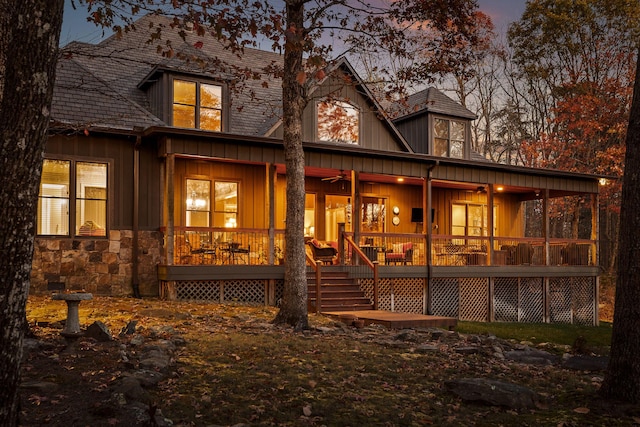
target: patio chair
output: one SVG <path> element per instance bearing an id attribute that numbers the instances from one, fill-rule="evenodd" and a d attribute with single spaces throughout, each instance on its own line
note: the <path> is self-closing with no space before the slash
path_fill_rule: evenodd
<path id="1" fill-rule="evenodd" d="M 385 253 L 385 264 L 396 264 L 401 263 L 405 265 L 409 263 L 413 264 L 413 244 L 414 243 L 410 242 L 405 243 L 393 244 L 391 249 Z"/>
<path id="2" fill-rule="evenodd" d="M 338 252 L 337 249 L 330 245 L 331 244 L 322 243 L 315 239 L 312 239 L 307 243 L 311 249 L 314 261 L 319 261 L 330 264 L 333 264 L 337 257 Z"/>

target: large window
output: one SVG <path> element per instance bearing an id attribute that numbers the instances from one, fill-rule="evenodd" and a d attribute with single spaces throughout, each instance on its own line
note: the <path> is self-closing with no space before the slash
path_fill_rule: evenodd
<path id="1" fill-rule="evenodd" d="M 465 128 L 465 122 L 435 118 L 434 121 L 434 155 L 443 157 L 462 158 L 464 157 Z"/>
<path id="2" fill-rule="evenodd" d="M 190 81 L 180 80 L 177 79 L 173 81 L 173 126 L 188 128 L 196 128 L 205 130 L 218 131 L 222 131 L 222 90 L 221 86 Z"/>
<path id="3" fill-rule="evenodd" d="M 451 234 L 458 236 L 488 236 L 488 208 L 486 205 L 453 203 L 452 206 L 452 229 Z M 494 209 L 493 220 L 495 235 L 495 226 L 497 223 L 497 209 Z"/>
<path id="4" fill-rule="evenodd" d="M 211 205 L 211 200 L 210 196 L 211 192 L 211 182 L 208 180 L 186 179 L 186 193 L 187 197 L 186 202 L 186 226 L 201 227 L 209 227 Z"/>
<path id="5" fill-rule="evenodd" d="M 37 226 L 37 234 L 42 235 L 65 236 L 70 235 L 70 225 L 72 221 L 75 225 L 74 236 L 106 236 L 107 217 L 107 174 L 108 168 L 106 163 L 57 160 L 44 159 L 39 196 Z M 75 187 L 70 186 L 72 176 L 75 182 Z"/>
<path id="6" fill-rule="evenodd" d="M 385 199 L 372 197 L 362 197 L 362 215 L 361 230 L 364 232 L 385 232 L 385 215 L 386 217 Z"/>
<path id="7" fill-rule="evenodd" d="M 215 181 L 214 186 L 214 226 L 219 227 L 234 228 L 238 226 L 238 182 Z"/>
<path id="8" fill-rule="evenodd" d="M 359 144 L 360 113 L 358 109 L 349 103 L 340 101 L 327 101 L 322 101 L 317 104 L 317 137 L 319 141 L 333 142 L 351 144 Z"/>

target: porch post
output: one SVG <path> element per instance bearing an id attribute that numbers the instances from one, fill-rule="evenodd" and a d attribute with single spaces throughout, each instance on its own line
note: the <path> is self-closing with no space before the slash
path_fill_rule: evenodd
<path id="1" fill-rule="evenodd" d="M 274 265 L 275 261 L 274 251 L 275 245 L 275 184 L 277 171 L 274 164 L 267 164 L 267 172 L 268 176 L 267 183 L 268 205 L 268 265 Z"/>
<path id="2" fill-rule="evenodd" d="M 166 238 L 167 250 L 167 265 L 173 265 L 174 261 L 174 227 L 175 223 L 174 219 L 175 215 L 174 211 L 175 203 L 174 175 L 175 163 L 175 154 L 172 153 L 167 155 L 166 160 L 166 170 L 165 191 L 167 195 L 167 225 L 166 229 L 167 234 Z"/>
<path id="3" fill-rule="evenodd" d="M 488 256 L 487 265 L 493 265 L 494 257 L 494 198 L 494 184 L 490 183 L 488 186 L 488 216 L 487 220 L 489 231 L 489 242 L 487 250 Z"/>
<path id="4" fill-rule="evenodd" d="M 544 192 L 543 205 L 543 228 L 545 243 L 544 245 L 545 249 L 545 265 L 549 266 L 551 262 L 550 253 L 550 238 L 549 234 L 550 230 L 549 223 L 549 211 L 548 213 L 549 205 L 548 201 L 549 199 L 549 190 L 547 187 Z"/>
<path id="5" fill-rule="evenodd" d="M 351 173 L 352 180 L 351 181 L 351 197 L 352 202 L 351 207 L 351 221 L 353 234 L 355 243 L 360 247 L 361 218 L 359 218 L 360 212 L 361 202 L 361 198 L 359 180 L 359 172 L 352 170 Z"/>

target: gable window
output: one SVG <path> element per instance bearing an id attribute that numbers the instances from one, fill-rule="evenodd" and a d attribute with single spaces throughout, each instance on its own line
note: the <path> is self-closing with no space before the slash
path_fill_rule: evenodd
<path id="1" fill-rule="evenodd" d="M 172 114 L 173 126 L 188 128 L 194 128 L 213 131 L 222 131 L 222 87 L 218 85 L 209 84 L 198 82 L 175 79 L 173 81 L 173 99 Z"/>
<path id="2" fill-rule="evenodd" d="M 321 141 L 352 144 L 359 144 L 360 112 L 356 107 L 346 102 L 325 100 L 317 103 L 317 139 Z"/>
<path id="3" fill-rule="evenodd" d="M 434 120 L 434 155 L 443 157 L 462 158 L 464 157 L 465 128 L 465 122 L 436 118 Z"/>
<path id="4" fill-rule="evenodd" d="M 44 159 L 39 195 L 37 219 L 37 235 L 66 236 L 70 235 L 70 223 L 75 223 L 74 236 L 106 236 L 107 208 L 107 172 L 108 168 L 106 163 L 101 163 Z M 76 185 L 72 187 L 72 177 Z"/>

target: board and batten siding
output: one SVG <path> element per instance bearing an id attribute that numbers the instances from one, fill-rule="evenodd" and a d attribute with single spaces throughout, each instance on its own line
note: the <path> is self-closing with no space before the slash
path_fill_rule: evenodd
<path id="1" fill-rule="evenodd" d="M 267 179 L 266 167 L 262 165 L 250 165 L 226 162 L 198 161 L 183 159 L 176 159 L 174 172 L 175 180 L 175 193 L 174 216 L 176 225 L 185 225 L 186 179 L 199 179 L 211 181 L 211 208 L 213 213 L 213 181 L 229 181 L 238 183 L 238 207 L 237 228 L 268 228 L 268 212 Z"/>
<path id="2" fill-rule="evenodd" d="M 103 136 L 92 133 L 88 136 L 78 134 L 69 136 L 59 135 L 51 135 L 47 141 L 45 157 L 66 160 L 97 162 L 109 162 L 108 177 L 108 207 L 109 229 L 132 229 L 133 225 L 134 157 L 134 147 L 136 140 L 134 136 L 118 135 Z M 140 174 L 139 229 L 144 230 L 156 230 L 160 225 L 161 204 L 160 199 L 161 191 L 160 174 L 161 162 L 158 158 L 156 144 L 144 145 L 140 146 Z"/>

